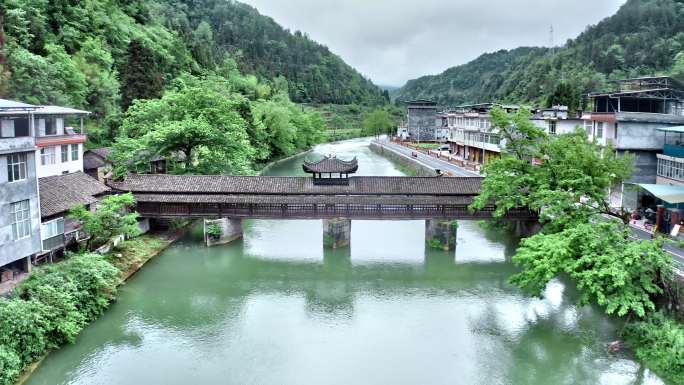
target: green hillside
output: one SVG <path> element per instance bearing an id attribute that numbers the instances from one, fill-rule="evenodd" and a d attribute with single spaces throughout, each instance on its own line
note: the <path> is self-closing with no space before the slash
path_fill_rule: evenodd
<path id="1" fill-rule="evenodd" d="M 284 77 L 288 80 L 288 93 L 294 102 L 381 104 L 387 99 L 382 91 L 327 49 L 299 32 L 291 33 L 246 4 L 225 0 L 3 0 L 0 5 L 0 97 L 35 103 L 54 103 L 89 109 L 101 118 L 124 109 L 137 97 L 151 98 L 160 96 L 164 88 L 182 72 L 200 75 L 218 70 L 230 56 L 242 72 L 257 75 L 260 81 Z M 131 92 L 125 88 L 127 82 L 145 80 L 149 86 L 146 92 Z M 135 79 L 140 68 L 152 69 L 156 76 L 145 79 Z"/>
<path id="2" fill-rule="evenodd" d="M 553 50 L 546 48 L 520 48 L 485 54 L 470 63 L 448 69 L 440 75 L 423 77 L 410 81 L 394 96 L 400 100 L 423 98 L 433 99 L 444 105 L 455 105 L 464 103 L 494 101 L 546 104 L 553 102 L 553 95 L 570 94 L 574 100 L 560 100 L 566 103 L 579 103 L 586 93 L 607 88 L 611 80 L 643 75 L 664 74 L 681 75 L 684 71 L 684 0 L 629 0 L 616 14 L 585 30 L 580 36 Z"/>

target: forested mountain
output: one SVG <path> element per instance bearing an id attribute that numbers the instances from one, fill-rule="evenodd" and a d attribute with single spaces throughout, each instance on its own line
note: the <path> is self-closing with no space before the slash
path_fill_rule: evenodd
<path id="1" fill-rule="evenodd" d="M 492 101 L 536 103 L 541 105 L 559 101 L 569 104 L 579 104 L 586 93 L 607 88 L 612 80 L 635 76 L 659 74 L 671 74 L 677 76 L 684 74 L 684 0 L 628 0 L 616 14 L 587 29 L 578 37 L 569 41 L 563 46 L 552 50 L 547 48 L 521 48 L 485 54 L 470 63 L 451 68 L 439 75 L 422 77 L 408 82 L 395 96 L 399 100 L 423 98 L 433 99 L 444 105 L 454 105 L 466 103 Z"/>
<path id="2" fill-rule="evenodd" d="M 88 109 L 101 118 L 127 108 L 133 99 L 159 97 L 166 85 L 180 74 L 186 72 L 197 75 L 218 70 L 228 58 L 237 62 L 241 72 L 257 75 L 261 81 L 271 81 L 282 76 L 287 79 L 288 93 L 295 102 L 380 104 L 387 100 L 382 91 L 327 49 L 299 32 L 291 33 L 247 5 L 230 0 L 2 0 L 0 7 L 0 96 L 35 103 L 53 103 Z"/>

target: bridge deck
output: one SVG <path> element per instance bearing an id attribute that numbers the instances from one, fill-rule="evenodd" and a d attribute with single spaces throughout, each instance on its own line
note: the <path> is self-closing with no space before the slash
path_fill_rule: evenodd
<path id="1" fill-rule="evenodd" d="M 138 202 L 136 209 L 143 217 L 241 217 L 264 218 L 327 218 L 338 217 L 356 219 L 426 219 L 433 218 L 476 219 L 491 218 L 494 208 L 490 207 L 475 213 L 469 212 L 468 207 L 480 191 L 482 178 L 410 177 L 350 177 L 348 185 L 314 185 L 311 178 L 303 177 L 186 176 L 154 175 L 131 175 L 125 181 L 109 183 L 115 190 L 133 193 Z M 519 210 L 509 213 L 509 217 L 519 219 L 536 219 L 536 215 L 528 210 Z"/>

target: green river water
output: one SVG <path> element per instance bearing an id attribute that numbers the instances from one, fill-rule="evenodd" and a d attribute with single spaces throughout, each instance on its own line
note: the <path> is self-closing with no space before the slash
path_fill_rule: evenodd
<path id="1" fill-rule="evenodd" d="M 557 280 L 550 284 L 543 299 L 528 298 L 506 282 L 515 269 L 509 261 L 517 242 L 505 233 L 486 229 L 477 222 L 460 221 L 456 253 L 425 250 L 424 221 L 352 221 L 351 248 L 332 252 L 323 249 L 321 221 L 246 220 L 243 240 L 210 249 L 203 247 L 201 232 L 194 231 L 151 261 L 120 290 L 120 298 L 105 315 L 84 330 L 75 343 L 49 355 L 25 384 L 30 385 L 142 385 L 235 384 L 240 385 L 337 384 L 663 384 L 659 379 L 626 355 L 606 353 L 606 344 L 616 338 L 618 324 L 593 307 L 575 307 L 576 295 L 571 287 Z M 317 153 L 359 158 L 360 175 L 402 175 L 392 163 L 370 152 L 365 139 L 318 146 Z M 301 175 L 301 157 L 270 168 L 269 175 Z"/>

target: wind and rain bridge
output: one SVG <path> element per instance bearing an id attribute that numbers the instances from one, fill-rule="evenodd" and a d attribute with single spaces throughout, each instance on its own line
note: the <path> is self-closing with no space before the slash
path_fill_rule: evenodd
<path id="1" fill-rule="evenodd" d="M 160 219 L 179 218 L 222 218 L 224 238 L 235 238 L 242 218 L 275 219 L 324 219 L 324 242 L 331 247 L 346 246 L 348 242 L 352 219 L 375 220 L 426 220 L 426 235 L 428 239 L 445 238 L 445 248 L 450 249 L 455 245 L 455 220 L 487 219 L 493 217 L 494 204 L 474 212 L 467 208 L 480 191 L 483 177 L 416 177 L 350 176 L 358 171 L 358 159 L 346 161 L 330 156 L 316 162 L 304 161 L 303 168 L 311 177 L 237 176 L 196 176 L 156 174 L 150 175 L 133 174 L 120 181 L 108 182 L 115 191 L 132 193 L 137 201 L 136 211 L 144 218 Z M 526 208 L 508 212 L 508 219 L 522 221 L 536 221 L 537 215 Z"/>

